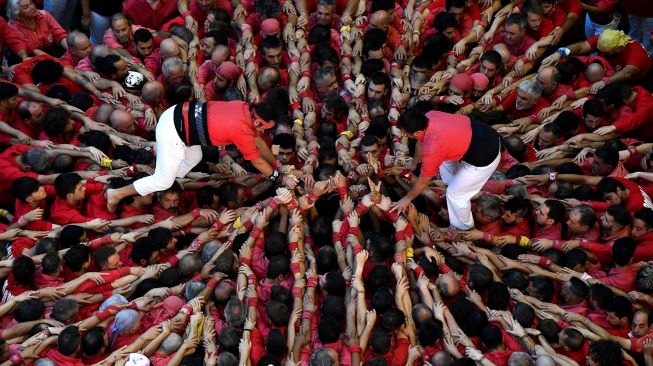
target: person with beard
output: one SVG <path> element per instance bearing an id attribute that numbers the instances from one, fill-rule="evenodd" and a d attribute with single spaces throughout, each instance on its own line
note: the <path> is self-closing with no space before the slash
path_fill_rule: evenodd
<path id="1" fill-rule="evenodd" d="M 511 133 L 528 131 L 530 125 L 539 123 L 540 119 L 539 112 L 543 109 L 549 106 L 549 102 L 542 97 L 542 89 L 540 83 L 532 79 L 528 79 L 520 82 L 516 91 L 508 95 L 496 108 L 497 111 L 504 111 L 511 122 L 509 125 L 498 124 L 493 126 L 501 133 L 509 134 Z"/>
<path id="2" fill-rule="evenodd" d="M 243 70 L 236 64 L 230 61 L 223 61 L 217 68 L 215 77 L 204 86 L 204 92 L 207 101 L 219 101 L 223 99 L 222 96 L 224 92 L 228 87 L 233 86 L 238 79 L 243 75 Z"/>

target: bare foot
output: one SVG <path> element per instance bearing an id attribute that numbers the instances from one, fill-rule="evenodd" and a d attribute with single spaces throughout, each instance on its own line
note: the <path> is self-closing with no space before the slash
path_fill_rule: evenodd
<path id="1" fill-rule="evenodd" d="M 106 194 L 107 204 L 107 208 L 109 212 L 115 212 L 115 210 L 120 200 L 117 195 L 116 189 L 107 189 Z"/>

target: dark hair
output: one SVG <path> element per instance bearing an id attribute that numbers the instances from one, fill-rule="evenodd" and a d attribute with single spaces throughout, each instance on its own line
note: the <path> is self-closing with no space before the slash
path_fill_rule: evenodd
<path id="1" fill-rule="evenodd" d="M 270 258 L 270 262 L 268 266 L 267 273 L 267 278 L 276 278 L 281 275 L 286 275 L 290 272 L 289 264 L 290 266 L 289 260 L 286 256 L 282 255 L 277 255 Z"/>
<path id="2" fill-rule="evenodd" d="M 84 264 L 90 260 L 90 249 L 85 245 L 76 245 L 68 250 L 64 255 L 64 259 L 66 266 L 70 271 L 74 272 L 78 272 L 82 270 Z"/>
<path id="3" fill-rule="evenodd" d="M 138 239 L 133 243 L 132 247 L 132 251 L 130 256 L 132 261 L 138 265 L 143 266 L 142 261 L 145 261 L 145 265 L 149 264 L 150 259 L 155 251 L 159 251 L 159 247 L 148 237 L 143 237 Z"/>
<path id="4" fill-rule="evenodd" d="M 46 94 L 46 96 L 52 98 L 61 100 L 67 103 L 69 103 L 71 96 L 70 92 L 67 87 L 61 84 L 55 84 L 49 88 Z"/>
<path id="5" fill-rule="evenodd" d="M 76 173 L 64 173 L 56 177 L 54 184 L 55 190 L 57 194 L 61 199 L 66 200 L 68 194 L 74 193 L 77 186 L 83 179 Z"/>
<path id="6" fill-rule="evenodd" d="M 93 256 L 94 262 L 96 266 L 101 267 L 107 264 L 109 257 L 117 253 L 115 248 L 107 245 L 103 245 L 94 251 Z"/>
<path id="7" fill-rule="evenodd" d="M 433 108 L 429 103 L 418 102 L 401 115 L 397 123 L 398 127 L 402 129 L 406 132 L 412 134 L 416 132 L 425 130 L 428 125 L 428 119 L 424 114 Z"/>
<path id="8" fill-rule="evenodd" d="M 490 350 L 497 347 L 501 345 L 503 341 L 503 335 L 501 331 L 497 326 L 492 324 L 489 324 L 483 328 L 481 332 L 480 337 L 481 341 L 486 348 Z"/>
<path id="9" fill-rule="evenodd" d="M 44 304 L 37 300 L 33 299 L 28 299 L 19 303 L 16 309 L 15 315 L 14 317 L 16 321 L 20 323 L 25 322 L 41 319 L 45 310 Z"/>
<path id="10" fill-rule="evenodd" d="M 64 132 L 65 128 L 68 124 L 71 117 L 71 113 L 61 107 L 53 107 L 45 113 L 42 123 L 43 130 L 48 136 L 53 137 L 57 136 Z"/>
<path id="11" fill-rule="evenodd" d="M 67 225 L 61 230 L 59 238 L 61 244 L 63 248 L 73 247 L 81 243 L 81 239 L 85 234 L 85 230 L 81 226 L 75 225 Z"/>
<path id="12" fill-rule="evenodd" d="M 608 208 L 606 212 L 613 217 L 615 222 L 623 227 L 630 225 L 632 220 L 630 211 L 622 205 L 613 205 Z"/>
<path id="13" fill-rule="evenodd" d="M 532 306 L 526 303 L 521 302 L 517 302 L 514 307 L 513 311 L 513 315 L 516 320 L 525 328 L 530 328 L 533 326 L 536 316 L 535 311 Z"/>
<path id="14" fill-rule="evenodd" d="M 10 98 L 18 96 L 19 91 L 17 86 L 11 83 L 7 82 L 0 82 L 0 101 L 2 101 L 10 99 Z"/>
<path id="15" fill-rule="evenodd" d="M 69 103 L 70 105 L 78 108 L 83 111 L 87 111 L 89 109 L 94 105 L 94 101 L 90 94 L 86 92 L 77 92 L 71 96 Z"/>
<path id="16" fill-rule="evenodd" d="M 587 357 L 589 357 L 600 366 L 608 366 L 621 365 L 623 362 L 623 357 L 619 343 L 609 340 L 600 340 L 595 342 L 590 345 Z"/>
<path id="17" fill-rule="evenodd" d="M 175 105 L 181 103 L 187 102 L 193 94 L 193 90 L 191 84 L 187 82 L 182 82 L 177 84 L 172 85 L 167 89 L 166 94 L 166 99 L 171 105 Z"/>
<path id="18" fill-rule="evenodd" d="M 554 292 L 554 285 L 552 280 L 541 276 L 537 276 L 531 279 L 531 286 L 535 288 L 540 296 L 540 300 L 547 302 L 551 302 L 553 300 Z M 533 294 L 530 295 L 533 296 Z"/>
<path id="19" fill-rule="evenodd" d="M 544 204 L 549 210 L 548 217 L 554 220 L 554 223 L 560 223 L 564 221 L 566 213 L 566 209 L 563 203 L 557 200 L 553 200 L 549 199 L 544 202 Z"/>
<path id="20" fill-rule="evenodd" d="M 590 293 L 590 297 L 595 301 L 600 309 L 606 309 L 608 305 L 612 300 L 614 296 L 611 289 L 605 285 L 601 283 L 597 283 L 590 285 L 589 289 Z"/>
<path id="21" fill-rule="evenodd" d="M 153 40 L 153 36 L 151 32 L 146 28 L 140 28 L 134 32 L 133 35 L 133 41 L 135 45 L 146 42 Z"/>
<path id="22" fill-rule="evenodd" d="M 73 355 L 77 351 L 80 346 L 81 342 L 81 335 L 77 326 L 69 326 L 61 331 L 57 339 L 57 349 L 62 355 L 69 356 Z"/>
<path id="23" fill-rule="evenodd" d="M 434 344 L 443 337 L 443 326 L 441 321 L 432 319 L 428 319 L 421 324 L 417 332 L 417 338 L 419 342 L 422 346 L 426 347 L 430 346 Z"/>
<path id="24" fill-rule="evenodd" d="M 55 82 L 60 79 L 63 73 L 63 66 L 59 62 L 49 59 L 36 62 L 31 71 L 32 80 L 35 85 L 42 84 L 51 84 Z"/>
<path id="25" fill-rule="evenodd" d="M 487 307 L 494 310 L 508 310 L 508 306 L 510 302 L 510 294 L 507 286 L 501 282 L 494 282 L 490 284 L 488 290 L 488 294 Z"/>
<path id="26" fill-rule="evenodd" d="M 47 275 L 54 275 L 60 269 L 62 262 L 60 257 L 58 253 L 48 253 L 43 257 L 41 265 L 43 273 Z"/>
<path id="27" fill-rule="evenodd" d="M 26 202 L 26 199 L 31 195 L 39 190 L 40 186 L 37 180 L 31 177 L 22 177 L 15 180 L 12 184 L 12 193 L 14 197 L 22 202 Z"/>
<path id="28" fill-rule="evenodd" d="M 331 317 L 322 317 L 318 325 L 318 336 L 320 340 L 323 344 L 336 342 L 340 337 L 340 329 L 338 320 Z"/>
<path id="29" fill-rule="evenodd" d="M 634 217 L 636 219 L 642 220 L 645 224 L 647 228 L 653 228 L 653 210 L 649 208 L 645 207 L 644 207 L 635 212 Z"/>
<path id="30" fill-rule="evenodd" d="M 629 237 L 621 237 L 623 238 L 616 239 L 612 247 L 612 254 L 615 264 L 622 266 L 628 265 L 632 259 L 634 253 L 636 248 L 637 244 L 633 238 Z"/>
<path id="31" fill-rule="evenodd" d="M 437 14 L 433 23 L 433 26 L 438 33 L 442 33 L 448 28 L 454 28 L 458 27 L 458 22 L 454 16 L 454 15 L 448 12 L 442 12 Z"/>
<path id="32" fill-rule="evenodd" d="M 85 333 L 82 338 L 81 344 L 84 355 L 91 356 L 98 355 L 102 348 L 107 346 L 104 341 L 104 336 L 106 332 L 105 327 L 97 326 L 92 328 Z"/>

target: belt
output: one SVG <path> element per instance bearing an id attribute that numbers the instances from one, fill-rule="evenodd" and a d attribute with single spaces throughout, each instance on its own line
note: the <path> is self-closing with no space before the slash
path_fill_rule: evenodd
<path id="1" fill-rule="evenodd" d="M 198 145 L 207 146 L 211 145 L 210 137 L 208 133 L 207 118 L 207 103 L 199 103 L 191 102 L 188 104 L 179 104 L 175 107 L 174 114 L 174 124 L 180 139 L 190 146 Z"/>

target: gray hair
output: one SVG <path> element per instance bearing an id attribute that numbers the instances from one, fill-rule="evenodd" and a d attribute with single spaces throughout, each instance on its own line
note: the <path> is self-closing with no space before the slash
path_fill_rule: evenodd
<path id="1" fill-rule="evenodd" d="M 166 78 L 169 74 L 170 68 L 174 66 L 179 66 L 184 67 L 184 64 L 181 58 L 174 56 L 176 57 L 170 57 L 164 60 L 162 64 L 162 72 Z"/>
<path id="2" fill-rule="evenodd" d="M 535 360 L 535 365 L 538 366 L 555 366 L 556 364 L 555 360 L 549 355 L 540 355 L 542 356 L 538 356 L 536 362 Z"/>
<path id="3" fill-rule="evenodd" d="M 7 4 L 6 5 L 6 13 L 8 20 L 17 19 L 19 15 L 20 9 L 20 0 L 8 0 Z"/>
<path id="4" fill-rule="evenodd" d="M 509 366 L 534 366 L 534 362 L 530 355 L 524 352 L 514 352 L 510 357 L 507 364 Z"/>
<path id="5" fill-rule="evenodd" d="M 190 301 L 191 300 L 200 294 L 206 287 L 206 286 L 203 282 L 199 281 L 192 281 L 187 284 L 187 285 L 185 289 L 185 293 L 186 301 Z"/>
<path id="6" fill-rule="evenodd" d="M 636 280 L 636 286 L 637 290 L 642 292 L 649 293 L 653 290 L 653 266 L 647 265 L 649 266 L 644 267 L 637 273 Z"/>
<path id="7" fill-rule="evenodd" d="M 202 263 L 206 264 L 215 254 L 221 246 L 220 242 L 216 240 L 212 240 L 212 241 L 207 242 L 204 246 L 201 253 L 201 259 Z"/>
<path id="8" fill-rule="evenodd" d="M 528 199 L 529 197 L 528 190 L 527 192 L 526 186 L 519 184 L 510 187 L 506 189 L 506 194 L 514 197 L 518 197 Z"/>
<path id="9" fill-rule="evenodd" d="M 64 323 L 71 320 L 74 320 L 75 316 L 78 314 L 79 306 L 76 301 L 72 299 L 68 299 L 64 298 L 56 301 L 53 306 L 52 310 L 51 317 L 56 320 Z"/>
<path id="10" fill-rule="evenodd" d="M 524 80 L 519 83 L 518 90 L 520 90 L 526 93 L 535 97 L 540 98 L 542 93 L 541 84 L 534 79 L 527 79 L 529 80 Z"/>
<path id="11" fill-rule="evenodd" d="M 162 342 L 159 349 L 166 354 L 171 354 L 177 351 L 181 346 L 183 341 L 180 335 L 176 333 L 170 333 Z"/>
<path id="12" fill-rule="evenodd" d="M 235 327 L 239 327 L 243 325 L 247 316 L 246 311 L 247 310 L 243 302 L 237 297 L 233 296 L 227 303 L 224 310 L 225 320 L 231 325 Z"/>
<path id="13" fill-rule="evenodd" d="M 77 49 L 78 44 L 78 40 L 82 39 L 82 37 L 87 37 L 85 34 L 76 30 L 72 30 L 68 35 L 67 40 L 68 46 L 72 48 Z"/>
<path id="14" fill-rule="evenodd" d="M 238 361 L 237 357 L 233 354 L 229 352 L 222 352 L 217 358 L 216 365 L 219 366 L 234 366 L 238 365 Z"/>
<path id="15" fill-rule="evenodd" d="M 57 364 L 55 362 L 48 358 L 40 358 L 42 359 L 38 359 L 34 364 L 34 366 L 57 366 Z"/>
<path id="16" fill-rule="evenodd" d="M 491 195 L 482 195 L 477 201 L 477 207 L 482 214 L 489 217 L 493 220 L 496 220 L 501 214 L 502 205 L 500 199 L 495 196 Z"/>
<path id="17" fill-rule="evenodd" d="M 46 173 L 51 167 L 48 155 L 45 149 L 33 148 L 22 154 L 22 159 L 23 163 L 29 166 L 33 172 L 37 173 L 42 174 Z"/>
<path id="18" fill-rule="evenodd" d="M 512 25 L 517 25 L 522 31 L 526 29 L 527 24 L 527 20 L 525 15 L 521 13 L 511 13 L 506 20 L 505 25 L 506 27 Z"/>
<path id="19" fill-rule="evenodd" d="M 316 350 L 312 354 L 310 358 L 310 366 L 335 366 L 336 364 L 329 353 L 329 348 L 321 348 Z"/>

